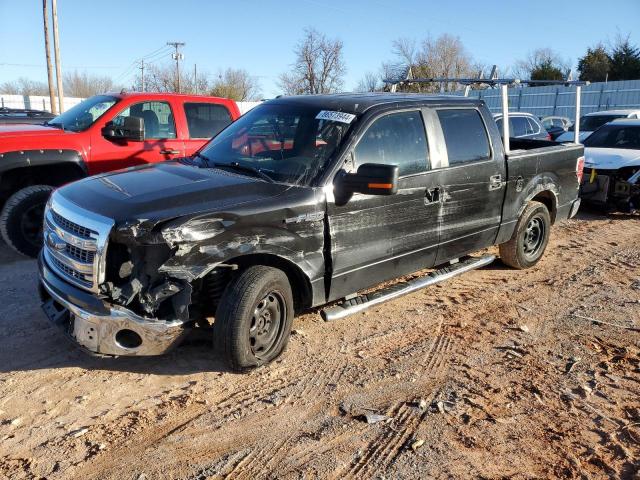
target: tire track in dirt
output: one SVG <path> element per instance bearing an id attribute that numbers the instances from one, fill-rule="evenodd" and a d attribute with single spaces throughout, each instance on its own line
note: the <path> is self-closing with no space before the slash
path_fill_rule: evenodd
<path id="1" fill-rule="evenodd" d="M 301 434 L 297 432 L 287 436 L 284 440 L 267 437 L 257 438 L 254 443 L 247 446 L 251 450 L 245 455 L 238 456 L 239 451 L 231 455 L 228 462 L 219 467 L 219 472 L 224 472 L 224 478 L 235 479 L 248 479 L 259 478 L 260 474 L 283 461 Z M 307 369 L 307 373 L 290 382 L 289 385 L 301 387 L 288 393 L 281 399 L 277 407 L 290 408 L 294 407 L 304 413 L 303 417 L 310 417 L 316 414 L 322 406 L 324 401 L 321 394 L 326 393 L 327 386 L 338 384 L 348 367 L 347 361 L 340 361 L 334 364 L 325 364 L 321 363 L 314 368 Z M 251 412 L 247 415 L 239 417 L 251 423 L 253 413 L 264 415 L 264 409 L 257 412 Z M 210 467 L 204 466 L 200 471 L 205 471 Z M 254 398 L 256 403 L 262 402 L 259 398 Z M 228 422 L 225 427 L 233 428 Z M 230 403 L 235 399 L 229 398 Z"/>
<path id="2" fill-rule="evenodd" d="M 364 454 L 349 466 L 346 472 L 341 472 L 333 478 L 371 478 L 377 469 L 384 469 L 394 462 L 397 457 L 404 449 L 420 423 L 427 414 L 427 411 L 422 411 L 414 405 L 402 401 L 394 404 L 385 414 L 393 421 L 365 447 Z M 437 328 L 438 333 L 429 346 L 420 365 L 422 365 L 421 376 L 429 375 L 429 383 L 437 385 L 445 373 L 445 362 L 454 345 L 455 340 L 441 332 L 443 327 L 443 321 L 441 318 Z M 437 387 L 424 399 L 428 406 L 438 397 L 439 391 Z"/>

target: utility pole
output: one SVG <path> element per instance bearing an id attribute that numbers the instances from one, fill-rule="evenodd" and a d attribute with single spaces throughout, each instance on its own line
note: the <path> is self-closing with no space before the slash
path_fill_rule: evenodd
<path id="1" fill-rule="evenodd" d="M 198 65 L 194 64 L 194 85 L 195 95 L 199 94 L 198 93 L 197 74 L 197 66 Z"/>
<path id="2" fill-rule="evenodd" d="M 177 93 L 181 93 L 180 83 L 180 79 L 179 62 L 180 60 L 184 59 L 184 55 L 179 52 L 179 48 L 185 46 L 185 42 L 167 42 L 167 45 L 175 47 L 175 53 L 171 56 L 176 62 L 177 87 Z"/>
<path id="3" fill-rule="evenodd" d="M 144 59 L 141 59 L 141 64 L 139 68 L 140 68 L 141 72 L 141 91 L 143 92 L 145 91 L 145 87 L 144 68 Z"/>
<path id="4" fill-rule="evenodd" d="M 47 0 L 43 0 L 43 13 L 44 33 L 45 45 L 46 61 L 50 102 L 50 106 L 52 114 L 57 115 L 58 111 L 56 103 L 51 60 L 49 40 L 49 26 L 48 21 Z"/>
<path id="5" fill-rule="evenodd" d="M 58 22 L 57 17 L 57 0 L 52 0 L 52 13 L 53 25 L 54 47 L 56 69 L 56 73 L 58 96 L 59 112 L 63 114 L 64 108 L 64 97 L 62 81 L 61 64 L 59 48 Z"/>

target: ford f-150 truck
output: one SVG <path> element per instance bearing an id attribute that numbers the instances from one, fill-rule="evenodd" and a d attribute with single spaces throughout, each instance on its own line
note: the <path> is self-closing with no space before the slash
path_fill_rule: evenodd
<path id="1" fill-rule="evenodd" d="M 191 155 L 207 141 L 239 116 L 240 112 L 235 102 L 224 98 L 172 94 L 134 93 L 121 92 L 94 96 L 80 103 L 62 114 L 39 125 L 16 124 L 0 126 L 0 231 L 6 243 L 20 253 L 35 257 L 42 246 L 42 221 L 45 204 L 53 188 L 90 175 L 126 167 Z"/>
<path id="2" fill-rule="evenodd" d="M 578 192 L 583 163 L 583 146 L 576 144 L 563 145 L 548 141 L 511 139 L 511 150 L 507 155 L 494 120 L 483 101 L 468 98 L 387 93 L 285 97 L 265 102 L 222 131 L 192 157 L 96 176 L 60 188 L 52 195 L 45 212 L 45 245 L 39 259 L 40 292 L 46 316 L 86 350 L 102 355 L 158 355 L 177 345 L 192 327 L 210 329 L 217 351 L 234 370 L 245 370 L 274 360 L 286 346 L 295 313 L 328 304 L 321 314 L 330 321 L 491 262 L 493 255 L 470 257 L 470 253 L 498 244 L 503 263 L 521 269 L 536 265 L 545 251 L 553 223 L 574 216 L 579 206 Z M 371 291 L 377 284 L 436 266 L 431 274 Z"/>

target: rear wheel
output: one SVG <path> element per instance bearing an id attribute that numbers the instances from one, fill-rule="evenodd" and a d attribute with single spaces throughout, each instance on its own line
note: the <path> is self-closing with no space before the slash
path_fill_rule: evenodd
<path id="1" fill-rule="evenodd" d="M 507 242 L 499 246 L 500 256 L 504 263 L 514 268 L 521 269 L 529 268 L 535 265 L 542 257 L 547 246 L 550 236 L 551 221 L 549 211 L 545 205 L 536 201 L 531 201 L 527 206 L 519 219 L 511 239 Z"/>
<path id="2" fill-rule="evenodd" d="M 0 232 L 4 240 L 14 251 L 30 257 L 36 257 L 43 244 L 43 220 L 46 203 L 55 187 L 45 185 L 37 185 L 24 188 L 13 194 L 6 202 L 0 214 Z"/>
<path id="3" fill-rule="evenodd" d="M 254 266 L 246 269 L 230 282 L 222 296 L 216 312 L 214 324 L 214 345 L 225 361 L 233 370 L 242 371 L 268 363 L 280 355 L 287 345 L 293 318 L 293 300 L 291 288 L 287 277 L 282 271 L 275 268 L 263 266 Z"/>

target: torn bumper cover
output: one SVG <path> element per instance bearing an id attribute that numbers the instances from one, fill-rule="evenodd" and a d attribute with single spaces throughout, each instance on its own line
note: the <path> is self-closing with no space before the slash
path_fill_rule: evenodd
<path id="1" fill-rule="evenodd" d="M 164 354 L 180 343 L 189 330 L 181 320 L 166 321 L 142 317 L 123 307 L 105 303 L 95 297 L 68 285 L 49 270 L 40 257 L 39 262 L 40 292 L 43 302 L 42 307 L 49 321 L 64 331 L 75 343 L 94 354 L 132 356 L 150 356 Z"/>
<path id="2" fill-rule="evenodd" d="M 605 205 L 608 204 L 627 205 L 632 208 L 640 208 L 640 169 L 631 174 L 622 170 L 598 170 L 591 168 L 585 170 L 585 174 L 580 189 L 580 195 L 586 202 Z"/>

